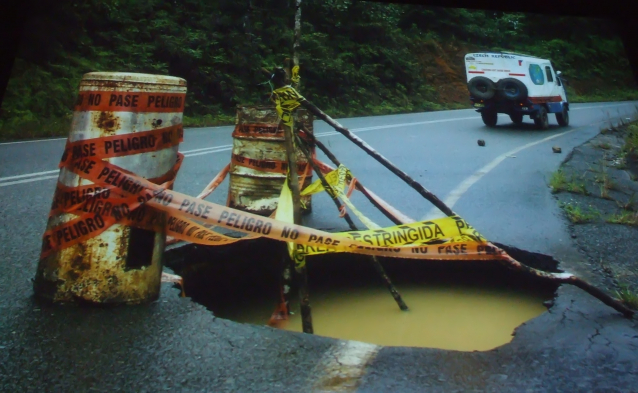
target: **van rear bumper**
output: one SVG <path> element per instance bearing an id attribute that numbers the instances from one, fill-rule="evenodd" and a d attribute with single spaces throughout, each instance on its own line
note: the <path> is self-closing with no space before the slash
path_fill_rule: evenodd
<path id="1" fill-rule="evenodd" d="M 480 102 L 480 100 L 472 100 L 472 104 L 475 110 L 480 113 L 485 111 L 508 114 L 534 115 L 538 111 L 541 106 L 540 104 L 533 104 L 529 101 L 525 102 L 513 102 L 493 101 L 491 100 Z M 546 106 L 548 113 L 558 113 L 562 112 L 562 107 L 568 103 L 556 102 L 546 104 Z"/>

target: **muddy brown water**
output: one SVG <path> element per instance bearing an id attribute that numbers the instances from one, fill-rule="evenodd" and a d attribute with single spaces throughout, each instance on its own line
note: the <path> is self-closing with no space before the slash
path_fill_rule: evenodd
<path id="1" fill-rule="evenodd" d="M 513 332 L 516 327 L 546 311 L 542 303 L 545 299 L 543 295 L 499 288 L 484 288 L 442 285 L 438 286 L 401 286 L 400 291 L 409 307 L 409 311 L 401 311 L 385 288 L 379 285 L 348 290 L 316 290 L 310 293 L 314 333 L 323 336 L 360 341 L 385 346 L 401 346 L 426 347 L 465 351 L 493 349 L 511 341 Z M 239 322 L 265 325 L 274 309 L 272 302 L 256 300 L 241 307 L 223 310 L 218 316 Z M 292 307 L 294 314 L 282 327 L 288 331 L 302 332 L 298 301 L 294 299 Z"/>
<path id="2" fill-rule="evenodd" d="M 542 303 L 553 298 L 556 287 L 508 270 L 493 262 L 461 262 L 411 261 L 392 259 L 382 259 L 383 264 L 410 310 L 401 311 L 367 259 L 361 256 L 345 255 L 335 258 L 315 258 L 307 263 L 314 334 L 335 338 L 353 340 L 387 346 L 427 347 L 462 351 L 489 350 L 510 342 L 516 327 L 548 310 Z M 204 305 L 218 317 L 242 323 L 266 325 L 278 302 L 278 275 L 276 257 L 267 263 L 263 262 L 264 256 L 278 253 L 244 247 L 240 256 L 236 251 L 218 255 L 189 255 L 184 259 L 190 262 L 179 266 L 175 272 L 184 276 L 187 296 Z M 291 303 L 293 314 L 280 328 L 291 331 L 302 332 L 297 289 L 293 287 Z"/>

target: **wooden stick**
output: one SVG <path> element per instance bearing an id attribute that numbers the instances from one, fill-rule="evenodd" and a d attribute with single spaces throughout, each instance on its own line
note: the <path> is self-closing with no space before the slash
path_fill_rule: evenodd
<path id="1" fill-rule="evenodd" d="M 296 7 L 294 29 L 293 56 L 293 66 L 299 66 L 299 50 L 301 38 L 301 0 L 296 0 Z"/>
<path id="2" fill-rule="evenodd" d="M 314 105 L 305 99 L 299 103 L 307 109 L 330 125 L 345 136 L 408 184 L 426 199 L 432 203 L 447 216 L 456 215 L 445 203 L 391 163 L 384 157 L 366 143 L 335 121 Z M 488 242 L 488 246 L 493 247 L 496 252 L 501 254 L 500 259 L 510 267 L 541 278 L 556 282 L 570 284 L 579 287 L 591 295 L 597 298 L 605 304 L 620 312 L 627 318 L 633 318 L 634 311 L 626 307 L 619 301 L 606 294 L 605 292 L 578 278 L 568 273 L 549 273 L 529 267 L 517 261 L 492 243 Z"/>
<path id="3" fill-rule="evenodd" d="M 289 320 L 290 310 L 290 292 L 292 281 L 292 260 L 289 255 L 287 246 L 285 243 L 281 260 L 281 273 L 279 286 L 280 290 L 280 298 L 279 303 L 267 324 L 269 326 L 277 328 L 283 328 L 285 323 Z"/>
<path id="4" fill-rule="evenodd" d="M 298 145 L 300 149 L 308 159 L 308 161 L 317 174 L 326 192 L 330 195 L 336 206 L 339 212 L 342 212 L 343 206 L 322 173 L 320 169 L 312 159 L 311 154 L 305 146 L 303 141 L 299 136 L 295 135 L 297 137 Z M 375 270 L 380 276 L 399 307 L 403 311 L 407 311 L 408 309 L 400 294 L 388 276 L 380 262 L 376 256 L 372 256 L 372 263 Z M 348 213 L 346 212 L 343 218 L 347 221 L 352 231 L 358 231 L 358 229 Z"/>
<path id="5" fill-rule="evenodd" d="M 285 143 L 288 165 L 288 185 L 292 192 L 294 224 L 301 225 L 301 214 L 300 191 L 297 169 L 296 153 L 294 149 L 292 128 L 283 124 L 285 139 Z M 302 329 L 304 333 L 313 334 L 313 328 L 310 303 L 309 302 L 309 292 L 306 266 L 297 269 L 299 284 L 299 290 L 302 324 Z M 276 80 L 275 86 L 279 87 Z"/>
<path id="6" fill-rule="evenodd" d="M 337 131 L 345 136 L 379 162 L 400 178 L 438 208 L 445 214 L 449 216 L 455 215 L 455 213 L 433 194 L 393 164 L 365 142 L 352 133 L 346 128 L 342 126 L 310 102 L 304 99 L 300 104 L 321 119 L 333 127 Z"/>
<path id="7" fill-rule="evenodd" d="M 573 285 L 583 290 L 598 299 L 605 304 L 613 308 L 621 313 L 626 317 L 630 319 L 634 316 L 635 312 L 624 305 L 619 301 L 610 296 L 600 289 L 575 276 L 570 273 L 552 273 L 546 272 L 532 268 L 522 263 L 517 261 L 491 242 L 487 242 L 489 246 L 494 247 L 497 252 L 502 252 L 503 262 L 508 268 L 521 271 L 549 281 Z"/>
<path id="8" fill-rule="evenodd" d="M 376 207 L 389 219 L 394 223 L 398 225 L 403 224 L 403 222 L 390 212 L 383 206 L 376 201 L 368 192 L 361 183 L 357 180 L 355 187 Z M 305 136 L 306 134 L 313 143 L 337 166 L 341 165 L 340 161 L 331 153 L 323 143 L 319 141 L 302 125 L 302 127 Z"/>

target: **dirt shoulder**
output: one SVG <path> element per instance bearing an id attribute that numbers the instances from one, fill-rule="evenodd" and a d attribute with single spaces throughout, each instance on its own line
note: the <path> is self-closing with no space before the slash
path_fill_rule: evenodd
<path id="1" fill-rule="evenodd" d="M 564 213 L 571 222 L 570 233 L 579 249 L 585 254 L 596 278 L 594 284 L 604 287 L 612 293 L 623 290 L 630 297 L 638 293 L 638 157 L 634 143 L 638 142 L 638 123 L 630 125 L 609 126 L 589 141 L 573 150 L 566 158 L 559 171 L 552 176 L 550 184 L 557 200 Z"/>

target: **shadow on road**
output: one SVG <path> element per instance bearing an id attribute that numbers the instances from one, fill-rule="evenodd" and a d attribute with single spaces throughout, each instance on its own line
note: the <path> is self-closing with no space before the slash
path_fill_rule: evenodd
<path id="1" fill-rule="evenodd" d="M 498 124 L 494 127 L 490 127 L 484 126 L 484 130 L 503 131 L 526 132 L 532 132 L 537 134 L 541 134 L 551 132 L 560 129 L 565 128 L 555 124 L 550 124 L 548 130 L 539 130 L 533 122 L 524 122 L 519 125 L 517 125 L 511 122 L 508 122 L 504 124 Z"/>

